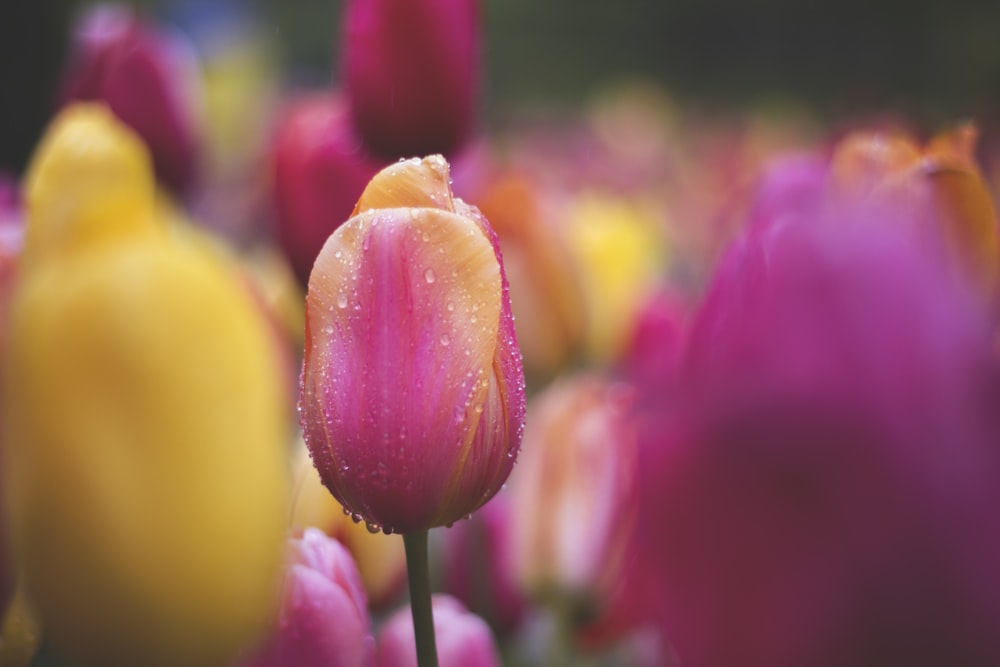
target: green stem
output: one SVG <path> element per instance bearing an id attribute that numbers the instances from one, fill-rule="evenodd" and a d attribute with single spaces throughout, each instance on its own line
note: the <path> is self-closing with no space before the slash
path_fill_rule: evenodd
<path id="1" fill-rule="evenodd" d="M 414 628 L 418 663 L 418 667 L 438 667 L 438 663 L 432 612 L 429 572 L 428 531 L 426 530 L 403 535 L 406 557 L 410 599 Z"/>

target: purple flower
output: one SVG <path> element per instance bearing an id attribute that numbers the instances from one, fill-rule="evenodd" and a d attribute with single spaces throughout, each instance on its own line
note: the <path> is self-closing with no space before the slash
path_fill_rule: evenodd
<path id="1" fill-rule="evenodd" d="M 1000 441 L 997 361 L 991 346 L 993 325 L 974 289 L 957 279 L 907 224 L 833 224 L 801 219 L 768 226 L 739 240 L 724 259 L 692 329 L 677 403 L 661 406 L 660 425 L 642 449 L 643 503 L 639 541 L 657 591 L 663 626 L 685 667 L 819 667 L 952 664 L 970 666 L 1000 665 L 1000 519 Z"/>
<path id="2" fill-rule="evenodd" d="M 512 510 L 509 493 L 502 491 L 468 520 L 459 522 L 442 534 L 443 541 L 441 553 L 444 590 L 486 620 L 499 633 L 508 633 L 514 630 L 526 611 L 527 603 L 515 580 L 511 551 L 509 547 L 515 517 Z"/>
<path id="3" fill-rule="evenodd" d="M 330 234 L 351 215 L 351 211 L 368 182 L 383 164 L 367 153 L 351 122 L 343 98 L 337 94 L 318 93 L 293 100 L 280 119 L 273 146 L 274 189 L 277 238 L 302 285 L 306 284 L 316 258 Z"/>
<path id="4" fill-rule="evenodd" d="M 346 84 L 353 118 L 367 144 L 376 152 L 391 158 L 439 153 L 450 154 L 460 147 L 471 133 L 479 85 L 479 10 L 477 0 L 349 0 L 344 18 L 343 51 Z"/>
<path id="5" fill-rule="evenodd" d="M 99 100 L 108 104 L 117 117 L 137 132 L 151 151 L 157 177 L 176 192 L 185 193 L 194 183 L 198 166 L 198 132 L 196 114 L 200 85 L 194 53 L 181 37 L 145 22 L 124 5 L 107 4 L 96 6 L 85 14 L 76 29 L 73 52 L 65 74 L 62 91 L 63 104 L 79 100 Z"/>

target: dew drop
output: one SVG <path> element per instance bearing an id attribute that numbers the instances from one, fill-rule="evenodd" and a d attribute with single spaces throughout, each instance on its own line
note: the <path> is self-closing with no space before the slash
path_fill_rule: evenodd
<path id="1" fill-rule="evenodd" d="M 356 512 L 355 512 L 351 514 L 351 519 L 354 523 L 358 524 L 362 522 L 363 518 L 361 514 Z"/>
<path id="2" fill-rule="evenodd" d="M 434 271 L 429 267 L 424 274 L 425 279 L 428 284 L 431 284 L 435 282 L 436 278 Z"/>
<path id="3" fill-rule="evenodd" d="M 332 326 L 328 326 L 324 328 L 324 332 L 328 335 L 332 334 L 334 330 Z"/>
<path id="4" fill-rule="evenodd" d="M 342 510 L 345 516 L 351 516 L 352 514 L 351 510 L 346 507 L 342 507 Z"/>
<path id="5" fill-rule="evenodd" d="M 340 309 L 344 309 L 347 307 L 348 303 L 347 295 L 342 292 L 338 294 L 337 301 L 337 305 Z"/>
<path id="6" fill-rule="evenodd" d="M 449 312 L 453 312 L 455 308 L 455 307 L 454 303 L 448 303 L 447 305 L 447 309 Z"/>
<path id="7" fill-rule="evenodd" d="M 450 339 L 448 335 L 446 334 L 442 334 L 440 338 L 440 344 L 445 347 L 449 345 L 450 343 Z"/>
<path id="8" fill-rule="evenodd" d="M 342 257 L 342 251 L 338 250 L 334 253 L 334 256 L 339 259 L 340 258 Z"/>
<path id="9" fill-rule="evenodd" d="M 381 532 L 381 526 L 375 523 L 370 521 L 366 521 L 365 526 L 368 532 L 374 534 Z"/>

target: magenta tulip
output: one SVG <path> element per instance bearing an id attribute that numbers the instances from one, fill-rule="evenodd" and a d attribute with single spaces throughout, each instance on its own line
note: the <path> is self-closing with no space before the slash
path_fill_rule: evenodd
<path id="1" fill-rule="evenodd" d="M 456 523 L 453 527 L 444 532 L 440 552 L 444 591 L 463 603 L 473 612 L 487 621 L 498 634 L 505 635 L 513 632 L 528 609 L 527 600 L 516 583 L 512 554 L 509 547 L 514 522 L 518 519 L 514 516 L 509 492 L 501 491 L 469 520 Z"/>
<path id="2" fill-rule="evenodd" d="M 445 595 L 435 595 L 432 601 L 434 628 L 437 641 L 440 667 L 501 667 L 502 663 L 489 626 L 481 619 L 468 611 L 455 599 Z M 417 667 L 417 662 L 413 623 L 408 609 L 402 609 L 387 621 L 379 636 L 376 667 Z"/>
<path id="3" fill-rule="evenodd" d="M 397 162 L 376 175 L 359 200 L 353 217 L 336 230 L 322 249 L 311 274 L 306 302 L 306 335 L 301 396 L 301 421 L 306 442 L 324 484 L 354 517 L 386 532 L 412 533 L 447 524 L 469 515 L 494 495 L 509 475 L 520 445 L 525 409 L 524 380 L 497 237 L 477 210 L 451 195 L 447 163 L 440 156 Z"/>
<path id="4" fill-rule="evenodd" d="M 345 547 L 316 528 L 305 529 L 301 538 L 291 540 L 290 561 L 284 584 L 283 601 L 276 626 L 271 635 L 251 656 L 239 662 L 239 667 L 325 667 L 331 665 L 342 667 L 368 667 L 374 654 L 374 642 L 365 594 L 356 564 Z"/>
<path id="5" fill-rule="evenodd" d="M 349 0 L 344 20 L 343 57 L 346 84 L 354 120 L 366 142 L 375 151 L 390 158 L 437 153 L 452 154 L 467 138 L 472 130 L 479 83 L 479 13 L 477 0 Z"/>
<path id="6" fill-rule="evenodd" d="M 152 154 L 157 178 L 177 192 L 184 193 L 194 184 L 198 167 L 198 122 L 197 115 L 200 81 L 193 49 L 177 35 L 146 22 L 124 5 L 96 5 L 85 15 L 76 30 L 74 44 L 62 89 L 64 104 L 78 100 L 98 100 L 106 102 L 118 118 L 133 128 L 143 139 Z"/>
<path id="7" fill-rule="evenodd" d="M 995 509 L 1000 505 L 1000 427 L 996 415 L 1000 387 L 991 320 L 976 294 L 934 257 L 906 223 L 875 225 L 798 220 L 744 238 L 728 254 L 693 325 L 676 403 L 661 406 L 659 428 L 649 431 L 641 466 L 645 492 L 639 536 L 667 635 L 687 667 L 843 667 L 959 665 L 977 667 L 1000 664 L 1000 526 Z"/>
<path id="8" fill-rule="evenodd" d="M 277 238 L 301 283 L 306 285 L 316 257 L 331 233 L 347 218 L 368 182 L 384 164 L 367 153 L 350 120 L 345 103 L 339 94 L 316 93 L 294 100 L 279 120 L 273 147 L 274 190 Z"/>

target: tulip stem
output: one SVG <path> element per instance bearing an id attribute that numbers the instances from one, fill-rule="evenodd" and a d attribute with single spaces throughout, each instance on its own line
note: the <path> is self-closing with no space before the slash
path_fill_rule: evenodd
<path id="1" fill-rule="evenodd" d="M 418 667 L 438 667 L 438 662 L 432 610 L 429 571 L 428 530 L 403 535 L 406 557 L 411 609 L 413 620 L 417 655 Z"/>

